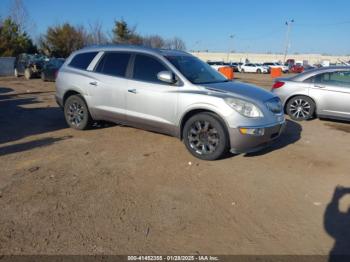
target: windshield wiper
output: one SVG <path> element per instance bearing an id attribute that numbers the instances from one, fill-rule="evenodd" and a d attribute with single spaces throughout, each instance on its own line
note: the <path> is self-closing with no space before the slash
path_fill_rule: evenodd
<path id="1" fill-rule="evenodd" d="M 227 80 L 219 81 L 214 81 L 208 82 L 204 82 L 194 83 L 197 84 L 209 84 L 222 83 L 231 81 L 227 79 L 225 79 Z"/>

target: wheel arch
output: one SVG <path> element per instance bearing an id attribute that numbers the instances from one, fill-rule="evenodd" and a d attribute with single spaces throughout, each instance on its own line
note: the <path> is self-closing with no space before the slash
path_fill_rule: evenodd
<path id="1" fill-rule="evenodd" d="M 183 129 L 187 120 L 191 118 L 193 116 L 200 113 L 208 113 L 215 116 L 222 124 L 227 135 L 228 141 L 230 145 L 230 138 L 229 134 L 228 125 L 227 123 L 221 115 L 213 110 L 204 108 L 196 108 L 188 111 L 183 115 L 180 121 L 179 130 L 179 137 L 181 141 L 183 138 Z"/>
<path id="2" fill-rule="evenodd" d="M 74 95 L 78 95 L 82 96 L 82 97 L 84 100 L 86 104 L 86 102 L 84 98 L 80 92 L 79 92 L 75 90 L 69 90 L 65 92 L 63 98 L 63 102 L 62 100 L 63 105 L 64 105 L 66 101 L 70 96 Z"/>

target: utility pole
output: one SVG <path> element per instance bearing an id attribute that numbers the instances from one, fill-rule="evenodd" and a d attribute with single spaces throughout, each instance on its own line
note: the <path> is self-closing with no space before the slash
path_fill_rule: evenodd
<path id="1" fill-rule="evenodd" d="M 231 42 L 232 41 L 233 43 L 233 38 L 236 36 L 232 34 L 232 35 L 229 36 L 228 53 L 227 51 L 227 62 L 229 62 L 230 47 L 234 46 L 233 45 Z M 232 44 L 232 46 L 230 45 Z"/>
<path id="2" fill-rule="evenodd" d="M 285 25 L 287 25 L 286 39 L 285 48 L 283 63 L 285 64 L 288 51 L 290 43 L 290 39 L 289 41 L 290 35 L 291 27 L 294 22 L 294 19 L 290 19 L 292 20 L 286 22 Z"/>

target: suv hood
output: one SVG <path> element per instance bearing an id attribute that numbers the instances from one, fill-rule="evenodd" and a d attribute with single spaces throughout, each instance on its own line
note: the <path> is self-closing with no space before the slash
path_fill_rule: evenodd
<path id="1" fill-rule="evenodd" d="M 263 102 L 273 98 L 275 97 L 275 95 L 268 91 L 256 86 L 236 81 L 228 81 L 230 82 L 226 82 L 207 84 L 202 84 L 203 87 L 211 91 L 214 91 L 227 93 L 231 96 L 239 97 L 244 99 L 245 98 L 249 100 L 259 100 Z"/>

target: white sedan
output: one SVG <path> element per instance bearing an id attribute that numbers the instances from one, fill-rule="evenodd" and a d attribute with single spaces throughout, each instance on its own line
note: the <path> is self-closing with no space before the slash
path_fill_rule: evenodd
<path id="1" fill-rule="evenodd" d="M 269 71 L 268 67 L 263 66 L 263 65 L 251 63 L 245 63 L 247 64 L 243 64 L 240 69 L 240 72 L 243 73 L 247 72 L 248 73 L 269 73 Z"/>
<path id="2" fill-rule="evenodd" d="M 285 73 L 289 72 L 289 67 L 281 64 L 279 63 L 268 62 L 263 64 L 264 66 L 268 66 L 270 68 L 281 68 L 282 72 Z"/>

